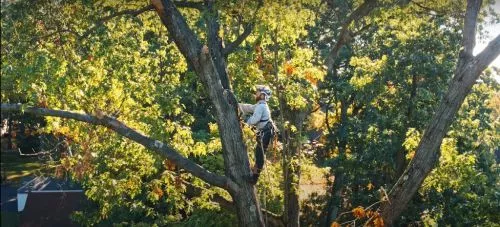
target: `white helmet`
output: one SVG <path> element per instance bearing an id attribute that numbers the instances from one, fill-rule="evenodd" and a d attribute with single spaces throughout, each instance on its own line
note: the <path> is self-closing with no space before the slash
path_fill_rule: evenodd
<path id="1" fill-rule="evenodd" d="M 267 86 L 263 85 L 257 85 L 255 86 L 256 90 L 257 91 L 258 91 L 262 94 L 264 94 L 266 102 L 267 101 L 268 101 L 272 94 L 272 93 L 271 89 Z"/>

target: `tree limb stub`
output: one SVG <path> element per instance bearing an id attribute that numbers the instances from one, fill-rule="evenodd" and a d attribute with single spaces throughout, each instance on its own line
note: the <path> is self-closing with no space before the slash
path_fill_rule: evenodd
<path id="1" fill-rule="evenodd" d="M 234 183 L 231 182 L 227 177 L 218 175 L 207 170 L 201 166 L 179 154 L 179 153 L 169 146 L 160 141 L 156 140 L 144 135 L 112 117 L 104 115 L 99 117 L 68 111 L 43 108 L 31 107 L 24 108 L 22 104 L 7 104 L 1 103 L 1 112 L 20 112 L 29 113 L 40 116 L 50 116 L 71 119 L 96 125 L 104 126 L 127 138 L 140 144 L 151 150 L 159 153 L 163 155 L 168 159 L 173 162 L 179 167 L 187 171 L 212 185 L 228 190 L 235 189 Z"/>

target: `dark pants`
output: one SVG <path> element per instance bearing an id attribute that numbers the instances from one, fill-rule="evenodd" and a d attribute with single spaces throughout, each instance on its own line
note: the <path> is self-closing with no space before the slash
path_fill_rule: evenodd
<path id="1" fill-rule="evenodd" d="M 265 152 L 267 149 L 274 135 L 274 131 L 272 129 L 272 125 L 269 123 L 266 127 L 257 133 L 257 145 L 255 151 L 257 173 L 260 173 L 264 165 L 265 156 Z"/>

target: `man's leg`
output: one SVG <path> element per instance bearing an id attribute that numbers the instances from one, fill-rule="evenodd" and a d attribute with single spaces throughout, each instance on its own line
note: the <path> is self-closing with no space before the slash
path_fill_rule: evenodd
<path id="1" fill-rule="evenodd" d="M 263 134 L 259 136 L 257 136 L 257 145 L 255 151 L 255 156 L 256 162 L 254 168 L 255 168 L 255 172 L 253 173 L 259 174 L 263 167 L 264 163 L 264 149 L 263 140 L 264 135 Z"/>

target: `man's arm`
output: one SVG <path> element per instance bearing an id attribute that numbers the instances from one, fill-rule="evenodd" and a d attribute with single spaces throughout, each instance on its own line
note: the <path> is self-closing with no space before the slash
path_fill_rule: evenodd
<path id="1" fill-rule="evenodd" d="M 252 114 L 255 110 L 256 105 L 241 103 L 239 103 L 238 106 L 239 108 L 242 113 L 242 115 Z"/>

